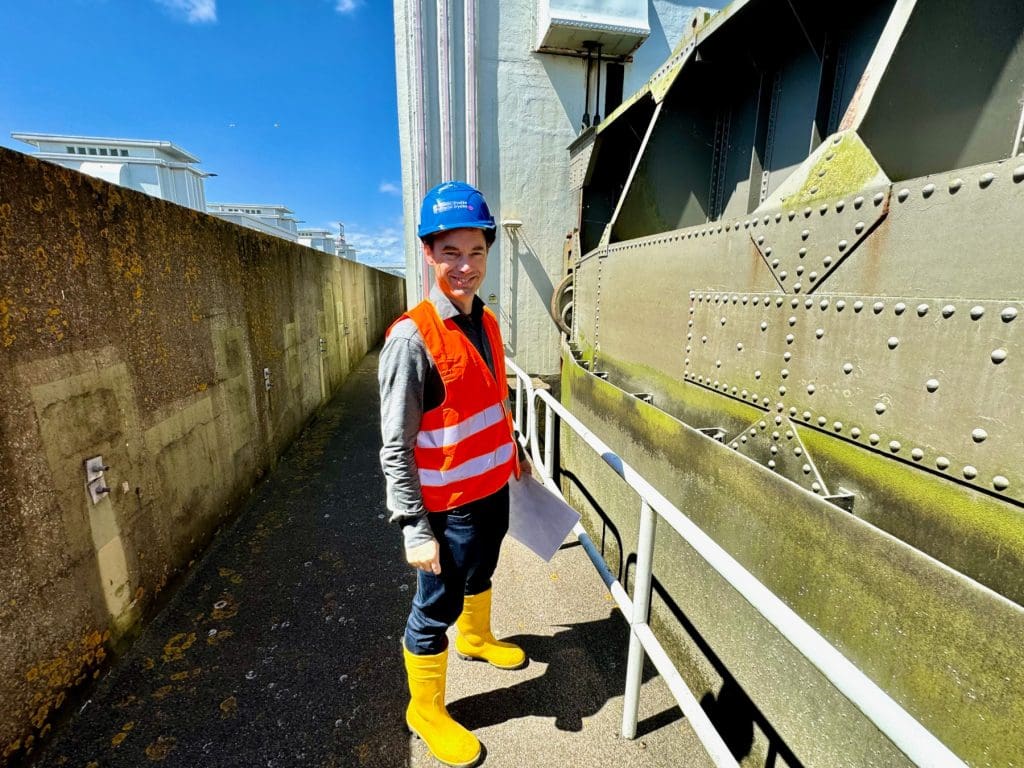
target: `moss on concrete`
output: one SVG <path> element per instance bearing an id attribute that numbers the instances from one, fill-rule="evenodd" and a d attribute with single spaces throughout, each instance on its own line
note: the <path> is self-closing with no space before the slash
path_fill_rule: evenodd
<path id="1" fill-rule="evenodd" d="M 33 748 L 85 668 L 102 658 L 93 646 L 81 651 L 81 638 L 99 636 L 107 654 L 121 635 L 133 632 L 156 594 L 189 565 L 250 490 L 406 304 L 399 279 L 151 197 L 0 148 L 4 198 L 0 205 L 0 480 L 0 529 L 0 578 L 5 586 L 0 622 L 14 631 L 17 642 L 0 660 L 0 764 Z M 83 460 L 101 454 L 110 468 L 103 479 L 113 492 L 94 507 L 84 488 Z M 55 669 L 43 691 L 24 670 Z M 270 370 L 271 390 L 263 388 L 263 368 Z M 333 328 L 320 322 L 329 307 Z"/>

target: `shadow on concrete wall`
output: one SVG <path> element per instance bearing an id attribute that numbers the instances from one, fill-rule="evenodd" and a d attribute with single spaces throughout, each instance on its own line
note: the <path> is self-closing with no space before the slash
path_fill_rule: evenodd
<path id="1" fill-rule="evenodd" d="M 504 266 L 509 270 L 506 277 L 509 287 L 509 307 L 517 307 L 519 300 L 520 268 L 524 273 L 532 286 L 533 292 L 545 306 L 549 305 L 554 291 L 554 287 L 541 259 L 521 228 L 506 228 L 507 236 L 505 240 L 510 251 Z M 513 357 L 518 350 L 516 327 L 513 323 L 505 340 L 506 344 L 510 349 Z"/>

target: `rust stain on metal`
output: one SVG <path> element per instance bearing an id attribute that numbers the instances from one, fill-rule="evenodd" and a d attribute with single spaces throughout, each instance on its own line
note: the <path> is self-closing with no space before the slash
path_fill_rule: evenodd
<path id="1" fill-rule="evenodd" d="M 858 115 L 859 109 L 859 103 L 867 83 L 870 81 L 872 72 L 867 69 L 860 79 L 853 95 L 851 99 L 849 107 L 844 115 L 839 127 L 840 132 L 852 128 Z"/>

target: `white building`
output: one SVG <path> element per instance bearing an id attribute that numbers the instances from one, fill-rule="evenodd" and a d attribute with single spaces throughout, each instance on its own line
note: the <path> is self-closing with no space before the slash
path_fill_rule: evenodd
<path id="1" fill-rule="evenodd" d="M 571 196 L 569 144 L 642 86 L 670 56 L 688 28 L 696 8 L 672 0 L 395 0 L 394 9 L 409 302 L 418 302 L 428 281 L 415 233 L 419 203 L 425 191 L 442 180 L 461 178 L 479 187 L 502 226 L 488 262 L 487 279 L 479 294 L 500 317 L 509 353 L 531 373 L 557 374 L 559 355 L 558 331 L 547 310 L 554 287 L 564 275 L 563 254 L 568 235 L 576 224 L 574 207 L 565 203 Z"/>
<path id="2" fill-rule="evenodd" d="M 356 251 L 346 241 L 344 224 L 339 222 L 339 232 L 335 233 L 327 228 L 303 228 L 298 231 L 298 242 L 305 246 L 344 258 L 355 260 Z"/>
<path id="3" fill-rule="evenodd" d="M 211 175 L 196 168 L 200 159 L 170 142 L 161 140 L 137 140 L 113 138 L 13 132 L 11 137 L 38 148 L 34 156 L 140 192 L 198 210 L 205 210 L 204 178 Z"/>
<path id="4" fill-rule="evenodd" d="M 336 243 L 330 230 L 326 228 L 303 228 L 298 231 L 298 242 L 304 246 L 337 256 Z"/>
<path id="5" fill-rule="evenodd" d="M 203 179 L 216 174 L 204 172 L 194 166 L 201 162 L 199 158 L 168 141 L 14 132 L 11 137 L 37 148 L 35 157 L 132 189 L 197 210 L 204 211 L 236 224 L 346 258 L 355 259 L 355 249 L 346 243 L 342 224 L 340 233 L 334 234 L 328 229 L 311 228 L 300 231 L 292 210 L 280 204 L 229 203 L 206 203 Z"/>
<path id="6" fill-rule="evenodd" d="M 231 203 L 207 203 L 206 212 L 233 223 L 294 242 L 300 241 L 297 221 L 292 210 L 283 205 L 275 204 Z"/>

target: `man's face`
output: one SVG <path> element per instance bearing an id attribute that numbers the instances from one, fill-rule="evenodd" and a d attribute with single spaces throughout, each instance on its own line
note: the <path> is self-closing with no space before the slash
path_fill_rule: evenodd
<path id="1" fill-rule="evenodd" d="M 436 234 L 431 245 L 423 244 L 424 255 L 429 265 L 433 268 L 437 284 L 448 298 L 465 313 L 469 313 L 472 306 L 472 299 L 481 286 L 485 276 L 488 248 L 483 230 L 475 228 L 461 228 Z"/>

